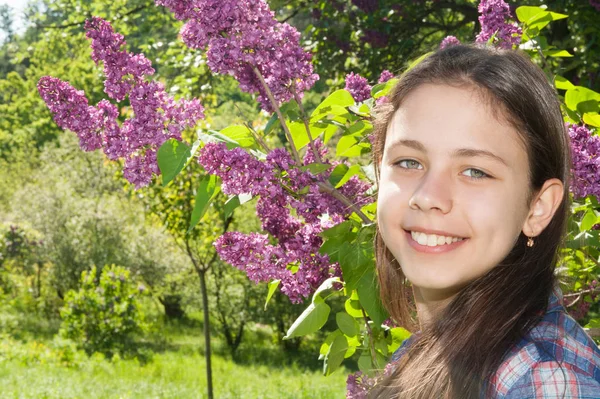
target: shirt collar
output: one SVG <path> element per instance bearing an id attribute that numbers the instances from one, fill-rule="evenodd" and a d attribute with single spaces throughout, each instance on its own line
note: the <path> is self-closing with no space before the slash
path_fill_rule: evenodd
<path id="1" fill-rule="evenodd" d="M 558 284 L 556 284 L 553 289 L 549 297 L 549 301 L 547 311 L 549 312 L 553 311 L 562 310 L 564 307 L 564 300 L 562 291 Z"/>

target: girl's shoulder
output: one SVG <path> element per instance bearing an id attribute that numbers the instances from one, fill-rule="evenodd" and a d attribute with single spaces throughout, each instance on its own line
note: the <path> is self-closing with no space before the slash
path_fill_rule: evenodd
<path id="1" fill-rule="evenodd" d="M 579 398 L 600 399 L 600 349 L 580 325 L 567 313 L 562 301 L 562 294 L 559 289 L 551 297 L 547 311 L 539 323 L 530 330 L 526 336 L 511 349 L 488 384 L 485 398 L 517 398 Z"/>

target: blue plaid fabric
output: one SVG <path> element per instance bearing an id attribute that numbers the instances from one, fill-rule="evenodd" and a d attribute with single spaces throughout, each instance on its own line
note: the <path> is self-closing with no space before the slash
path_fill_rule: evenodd
<path id="1" fill-rule="evenodd" d="M 578 323 L 566 312 L 560 288 L 556 287 L 550 298 L 547 310 L 542 320 L 520 341 L 508 352 L 495 374 L 487 381 L 481 395 L 483 399 L 600 399 L 600 349 Z M 399 360 L 413 341 L 418 339 L 419 333 L 415 333 L 393 354 L 392 362 Z"/>

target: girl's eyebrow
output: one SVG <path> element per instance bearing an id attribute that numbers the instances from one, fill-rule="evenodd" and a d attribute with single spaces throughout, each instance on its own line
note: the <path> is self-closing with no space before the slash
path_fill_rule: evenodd
<path id="1" fill-rule="evenodd" d="M 461 157 L 477 157 L 477 156 L 489 158 L 501 163 L 508 167 L 508 163 L 504 159 L 497 155 L 489 151 L 485 150 L 470 148 L 461 148 L 453 151 L 452 157 L 456 158 Z M 425 146 L 420 142 L 416 140 L 401 139 L 394 142 L 389 146 L 389 150 L 393 150 L 394 148 L 403 146 L 411 148 L 424 153 L 427 153 Z"/>

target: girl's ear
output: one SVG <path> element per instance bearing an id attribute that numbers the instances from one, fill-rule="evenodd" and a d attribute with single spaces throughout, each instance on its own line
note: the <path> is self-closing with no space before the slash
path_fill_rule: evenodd
<path id="1" fill-rule="evenodd" d="M 554 178 L 546 181 L 535 197 L 531 204 L 530 209 L 523 226 L 523 234 L 529 237 L 534 237 L 539 235 L 545 229 L 552 219 L 555 213 L 563 200 L 564 190 L 563 182 L 558 179 Z"/>

